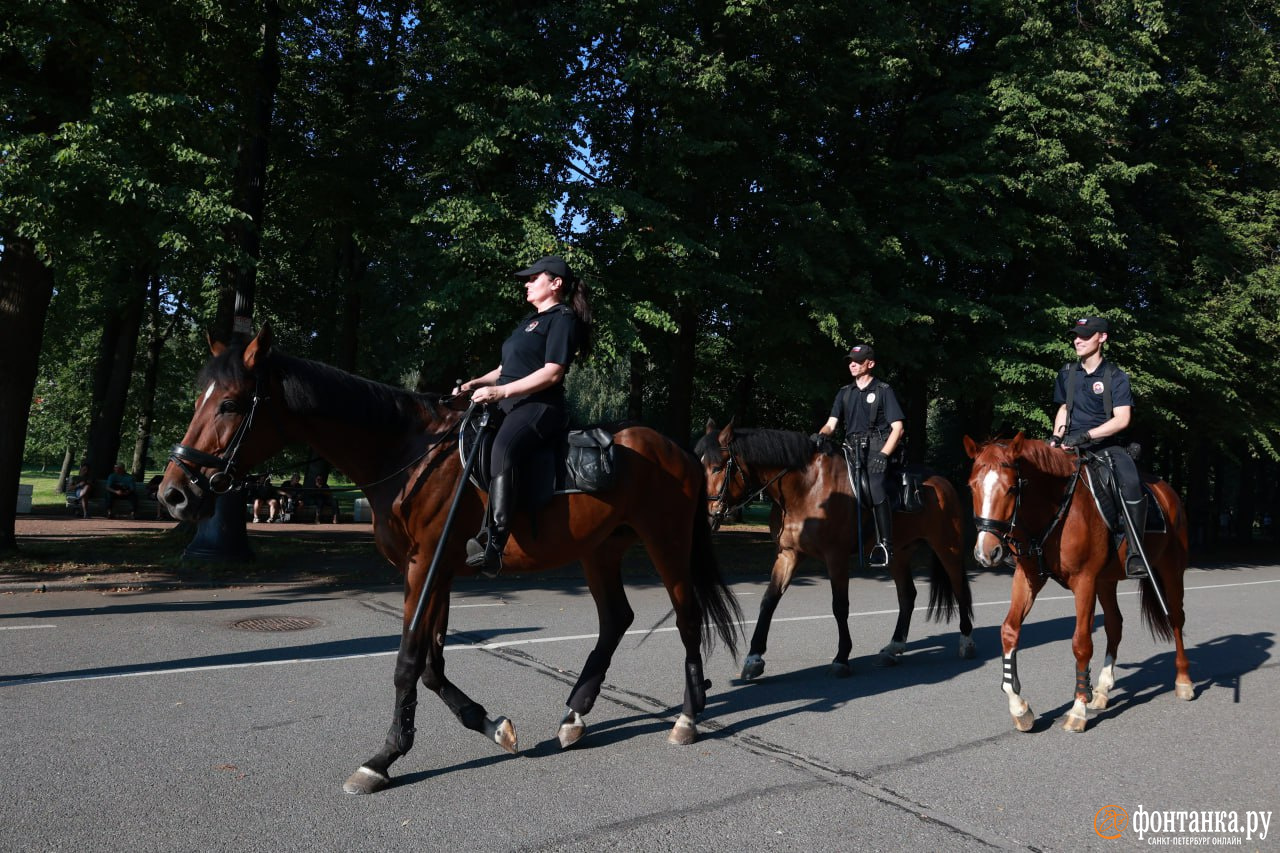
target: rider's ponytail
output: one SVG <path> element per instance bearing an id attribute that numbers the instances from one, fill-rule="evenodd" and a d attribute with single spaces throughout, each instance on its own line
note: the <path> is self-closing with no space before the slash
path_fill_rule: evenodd
<path id="1" fill-rule="evenodd" d="M 593 341 L 592 314 L 587 295 L 587 285 L 579 278 L 573 277 L 567 282 L 565 303 L 569 306 L 581 323 L 582 334 L 577 354 L 582 358 L 588 358 L 591 352 Z"/>

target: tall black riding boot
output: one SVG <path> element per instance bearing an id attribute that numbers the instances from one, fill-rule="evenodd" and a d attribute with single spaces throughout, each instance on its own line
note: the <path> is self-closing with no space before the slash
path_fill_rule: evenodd
<path id="1" fill-rule="evenodd" d="M 1125 577 L 1131 579 L 1144 578 L 1148 576 L 1147 567 L 1133 544 L 1135 540 L 1142 544 L 1146 526 L 1147 506 L 1147 501 L 1144 495 L 1139 501 L 1124 501 L 1126 512 L 1126 534 L 1129 538 L 1129 546 L 1125 566 Z"/>
<path id="2" fill-rule="evenodd" d="M 876 530 L 877 540 L 871 551 L 869 563 L 872 568 L 888 568 L 892 558 L 892 511 L 889 501 L 885 500 L 871 507 Z"/>
<path id="3" fill-rule="evenodd" d="M 502 568 L 502 556 L 509 534 L 509 523 L 512 498 L 512 471 L 506 471 L 492 478 L 489 490 L 489 513 L 490 521 L 483 549 L 469 555 L 466 560 L 468 567 L 479 568 L 486 576 L 495 577 Z M 469 542 L 469 551 L 473 550 Z M 477 545 L 476 539 L 471 541 Z"/>

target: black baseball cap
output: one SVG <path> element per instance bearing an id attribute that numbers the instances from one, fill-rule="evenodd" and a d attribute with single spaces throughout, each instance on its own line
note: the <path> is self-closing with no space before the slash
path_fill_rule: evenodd
<path id="1" fill-rule="evenodd" d="M 567 282 L 572 279 L 571 270 L 562 257 L 554 256 L 544 256 L 527 268 L 513 273 L 513 277 L 521 279 L 544 272 L 549 272 L 552 276 L 562 278 Z"/>
<path id="2" fill-rule="evenodd" d="M 874 359 L 875 355 L 873 347 L 868 344 L 857 344 L 852 347 L 846 357 L 847 360 L 859 362 L 859 363 Z"/>
<path id="3" fill-rule="evenodd" d="M 1091 337 L 1095 334 L 1100 332 L 1105 333 L 1109 332 L 1109 325 L 1106 319 L 1098 317 L 1082 317 L 1075 322 L 1069 331 L 1069 334 L 1079 337 Z"/>

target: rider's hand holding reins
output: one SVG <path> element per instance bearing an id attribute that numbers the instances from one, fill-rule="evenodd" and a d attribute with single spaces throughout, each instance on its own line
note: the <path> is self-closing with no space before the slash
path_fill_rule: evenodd
<path id="1" fill-rule="evenodd" d="M 872 474 L 882 474 L 888 467 L 889 457 L 882 452 L 878 451 L 869 455 L 867 462 L 867 471 Z"/>

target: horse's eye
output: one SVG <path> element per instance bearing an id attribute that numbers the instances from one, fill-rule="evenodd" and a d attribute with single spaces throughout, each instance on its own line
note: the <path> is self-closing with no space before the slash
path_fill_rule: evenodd
<path id="1" fill-rule="evenodd" d="M 722 465 L 716 465 L 711 467 L 710 472 L 713 474 L 719 474 L 724 470 L 725 466 L 721 464 Z"/>
<path id="2" fill-rule="evenodd" d="M 231 399 L 227 399 L 222 401 L 219 407 L 219 414 L 229 414 L 239 412 L 239 407 L 237 401 Z"/>

